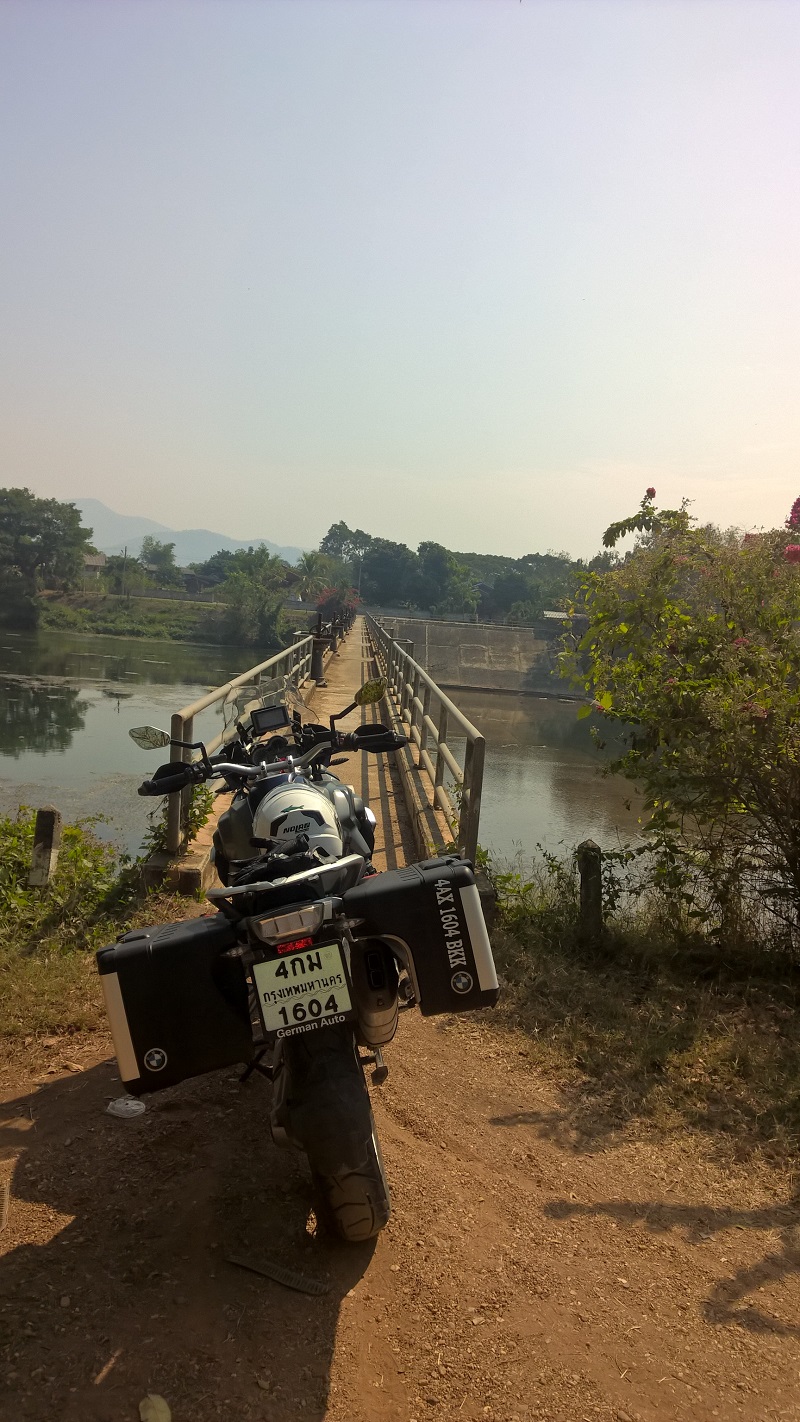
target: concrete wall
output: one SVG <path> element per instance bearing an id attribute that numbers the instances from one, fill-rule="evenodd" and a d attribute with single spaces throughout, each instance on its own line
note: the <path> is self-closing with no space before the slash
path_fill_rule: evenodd
<path id="1" fill-rule="evenodd" d="M 460 624 L 397 617 L 380 619 L 385 627 L 395 629 L 397 639 L 414 642 L 414 657 L 441 686 L 452 688 L 458 687 L 562 696 L 575 696 L 574 687 L 556 675 L 559 644 L 563 629 L 560 621 L 544 621 L 529 627 L 507 627 L 490 624 Z"/>

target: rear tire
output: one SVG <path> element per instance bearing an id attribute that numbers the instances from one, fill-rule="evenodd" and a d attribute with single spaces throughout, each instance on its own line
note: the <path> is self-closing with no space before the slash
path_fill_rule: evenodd
<path id="1" fill-rule="evenodd" d="M 307 1153 L 316 1192 L 319 1222 L 331 1233 L 354 1244 L 373 1238 L 387 1223 L 390 1212 L 390 1198 L 366 1083 L 350 1027 L 330 1027 L 282 1040 L 283 1068 L 288 1072 L 283 1113 L 288 1136 Z"/>
<path id="2" fill-rule="evenodd" d="M 327 1232 L 352 1243 L 363 1242 L 377 1236 L 387 1223 L 390 1215 L 390 1194 L 385 1175 L 380 1147 L 372 1122 L 369 1141 L 366 1145 L 364 1162 L 357 1169 L 328 1176 L 315 1171 L 310 1156 L 318 1219 Z"/>

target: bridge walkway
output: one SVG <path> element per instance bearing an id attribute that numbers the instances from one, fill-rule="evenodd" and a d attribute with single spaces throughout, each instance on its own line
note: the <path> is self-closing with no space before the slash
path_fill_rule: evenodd
<path id="1" fill-rule="evenodd" d="M 373 860 L 378 870 L 398 868 L 416 859 L 413 834 L 399 773 L 392 755 L 377 755 L 357 752 L 341 758 L 347 763 L 334 767 L 334 772 L 344 783 L 351 784 L 372 810 L 377 819 L 376 844 Z M 319 686 L 304 697 L 315 717 L 322 722 L 351 702 L 355 693 L 364 682 L 378 675 L 377 665 L 370 649 L 364 617 L 358 617 L 353 627 L 325 667 L 326 687 Z M 385 710 L 385 703 L 357 709 L 336 725 L 342 729 L 353 729 L 364 722 L 391 721 Z"/>

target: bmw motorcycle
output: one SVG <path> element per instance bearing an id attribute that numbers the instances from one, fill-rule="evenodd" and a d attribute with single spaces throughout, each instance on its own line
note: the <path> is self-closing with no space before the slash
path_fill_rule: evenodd
<path id="1" fill-rule="evenodd" d="M 498 984 L 473 868 L 456 854 L 377 874 L 371 862 L 376 820 L 360 797 L 331 773 L 339 752 L 391 753 L 404 746 L 406 738 L 377 723 L 341 733 L 335 723 L 352 710 L 383 698 L 385 684 L 369 681 L 327 726 L 305 722 L 282 701 L 251 709 L 247 723 L 237 722 L 237 737 L 212 758 L 200 742 L 185 748 L 199 753 L 191 764 L 167 763 L 140 786 L 140 794 L 159 795 L 212 779 L 235 791 L 215 830 L 214 853 L 221 886 L 207 891 L 213 911 L 208 917 L 133 931 L 99 952 L 97 958 L 121 1076 L 128 1091 L 137 1096 L 240 1062 L 243 1081 L 258 1072 L 273 1083 L 270 1125 L 275 1143 L 307 1153 L 319 1222 L 346 1241 L 359 1242 L 377 1235 L 389 1218 L 390 1197 L 365 1078 L 367 1067 L 376 1087 L 389 1075 L 382 1051 L 395 1035 L 400 1012 L 417 1006 L 425 1016 L 494 1005 Z M 171 744 L 167 732 L 140 726 L 129 733 L 145 749 Z"/>

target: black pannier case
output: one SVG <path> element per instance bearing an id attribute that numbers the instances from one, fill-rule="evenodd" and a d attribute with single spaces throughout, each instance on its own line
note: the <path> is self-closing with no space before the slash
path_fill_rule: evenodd
<path id="1" fill-rule="evenodd" d="M 127 1091 L 136 1094 L 158 1090 L 194 1076 L 235 1064 L 249 1062 L 254 1052 L 245 976 L 240 961 L 222 955 L 237 942 L 234 928 L 222 914 L 131 931 L 114 944 L 97 952 L 97 960 L 121 1076 Z"/>
<path id="2" fill-rule="evenodd" d="M 354 931 L 356 937 L 378 936 L 388 941 L 398 951 L 411 976 L 419 1007 L 424 1016 L 458 1012 L 495 1005 L 498 997 L 498 980 L 472 865 L 458 856 L 447 856 L 371 876 L 343 895 L 347 916 L 364 920 Z"/>

